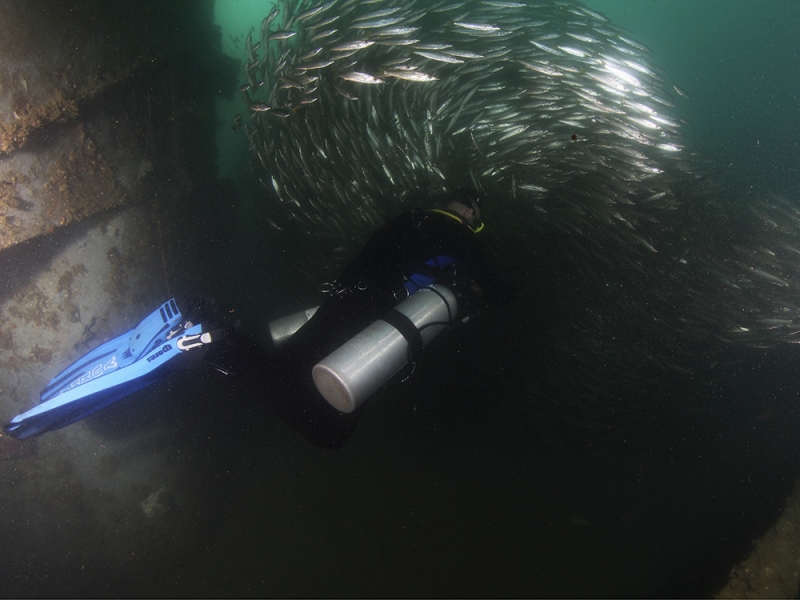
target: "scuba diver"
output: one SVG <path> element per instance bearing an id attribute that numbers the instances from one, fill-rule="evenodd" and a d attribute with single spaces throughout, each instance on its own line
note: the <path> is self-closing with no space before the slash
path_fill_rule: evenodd
<path id="1" fill-rule="evenodd" d="M 463 308 L 481 292 L 492 305 L 511 302 L 516 288 L 499 277 L 476 233 L 483 229 L 478 195 L 460 189 L 442 198 L 437 209 L 408 211 L 384 224 L 334 282 L 321 286 L 325 299 L 315 311 L 304 311 L 285 335 L 272 330 L 273 348 L 265 348 L 230 327 L 208 327 L 184 318 L 171 299 L 134 329 L 90 352 L 51 381 L 42 393 L 42 403 L 6 424 L 7 433 L 22 439 L 68 425 L 142 388 L 171 370 L 169 363 L 186 351 L 202 358 L 204 364 L 259 393 L 279 417 L 318 446 L 337 449 L 349 438 L 361 413 L 358 406 L 393 377 L 409 377 L 424 345 L 455 322 L 468 320 L 470 311 Z M 193 311 L 202 319 L 202 310 Z"/>
<path id="2" fill-rule="evenodd" d="M 438 283 L 456 296 L 443 299 L 448 326 L 457 316 L 448 314 L 448 304 L 463 303 L 476 294 L 475 284 L 491 304 L 505 304 L 512 300 L 516 288 L 499 277 L 476 233 L 483 229 L 478 196 L 465 191 L 456 191 L 443 198 L 438 207 L 430 210 L 412 210 L 390 220 L 374 233 L 357 256 L 334 281 L 320 287 L 327 296 L 311 318 L 266 359 L 253 342 L 232 336 L 223 344 L 211 349 L 206 361 L 223 372 L 246 373 L 245 379 L 263 388 L 262 382 L 269 381 L 270 391 L 265 400 L 282 419 L 319 446 L 333 448 L 341 446 L 352 432 L 361 412 L 345 399 L 338 406 L 321 390 L 319 368 L 325 358 L 376 322 L 382 324 L 389 318 L 388 330 L 401 333 L 394 337 L 403 339 L 402 350 L 411 350 L 407 362 L 412 368 L 421 347 L 416 341 L 418 327 L 392 309 L 424 292 L 433 297 L 428 288 Z M 375 368 L 380 369 L 371 355 L 385 351 L 381 344 L 361 339 L 352 353 L 343 353 L 347 363 L 355 363 L 352 386 L 363 386 Z M 226 363 L 225 351 L 232 345 L 237 345 L 234 361 Z M 338 379 L 330 384 L 339 391 L 346 383 Z M 439 298 L 432 298 L 423 311 Z M 395 375 L 394 369 L 389 369 L 389 377 Z M 378 330 L 377 337 L 386 334 Z"/>

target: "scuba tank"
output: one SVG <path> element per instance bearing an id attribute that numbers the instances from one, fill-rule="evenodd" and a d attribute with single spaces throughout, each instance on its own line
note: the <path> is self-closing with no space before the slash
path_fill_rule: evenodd
<path id="1" fill-rule="evenodd" d="M 412 294 L 384 317 L 374 322 L 314 366 L 312 370 L 312 376 L 316 387 L 328 403 L 343 413 L 351 413 L 362 404 L 405 366 L 412 362 L 418 352 L 454 321 L 457 315 L 458 305 L 456 297 L 452 291 L 436 283 Z"/>
<path id="2" fill-rule="evenodd" d="M 302 326 L 313 317 L 319 307 L 318 306 L 309 309 L 303 310 L 269 322 L 269 330 L 272 341 L 275 347 L 278 348 L 284 343 Z"/>

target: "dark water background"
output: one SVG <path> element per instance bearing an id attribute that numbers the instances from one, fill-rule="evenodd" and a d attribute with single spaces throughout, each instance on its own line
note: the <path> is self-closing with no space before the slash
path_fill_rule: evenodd
<path id="1" fill-rule="evenodd" d="M 93 418 L 88 425 L 112 445 L 129 444 L 114 460 L 132 464 L 142 455 L 166 457 L 176 465 L 170 513 L 138 531 L 86 526 L 87 515 L 97 518 L 93 506 L 53 503 L 49 515 L 13 515 L 21 543 L 5 557 L 13 594 L 66 596 L 432 596 L 455 597 L 538 596 L 690 596 L 710 594 L 778 514 L 798 472 L 800 419 L 797 351 L 740 350 L 712 383 L 677 374 L 663 377 L 648 395 L 623 387 L 604 392 L 624 409 L 618 416 L 566 395 L 547 413 L 533 409 L 541 392 L 528 382 L 547 375 L 549 339 L 559 333 L 559 322 L 543 324 L 541 338 L 518 332 L 515 324 L 539 308 L 524 296 L 507 311 L 489 312 L 469 327 L 451 333 L 429 349 L 419 371 L 409 383 L 388 388 L 370 402 L 349 445 L 335 452 L 318 449 L 280 422 L 259 403 L 259 394 L 270 394 L 268 381 L 260 393 L 249 393 L 211 376 L 179 375 Z M 731 185 L 754 185 L 760 190 L 797 195 L 800 4 L 794 2 L 655 0 L 623 2 L 590 2 L 653 49 L 653 59 L 694 99 L 681 105 L 687 120 L 687 146 L 711 158 L 720 169 L 732 168 Z M 281 249 L 269 237 L 257 187 L 243 175 L 228 192 L 230 210 L 218 218 L 216 239 L 193 267 L 221 305 L 234 306 L 253 331 L 260 316 L 272 318 L 316 303 L 315 288 L 284 268 Z M 544 304 L 562 317 L 580 304 L 569 298 L 549 298 Z M 529 358 L 524 375 L 507 368 L 502 358 L 518 352 Z M 147 448 L 130 442 L 150 426 L 161 432 Z M 66 453 L 62 467 L 78 458 Z M 45 556 L 46 567 L 30 565 Z M 242 152 L 240 145 L 219 152 Z M 574 414 L 599 416 L 573 420 Z"/>
<path id="2" fill-rule="evenodd" d="M 213 519 L 203 581 L 216 591 L 273 595 L 509 596 L 682 596 L 714 593 L 732 564 L 749 550 L 751 541 L 774 521 L 798 471 L 797 352 L 739 351 L 711 383 L 677 374 L 662 378 L 648 395 L 620 386 L 595 400 L 625 407 L 618 416 L 566 395 L 547 411 L 535 410 L 538 391 L 528 383 L 547 370 L 549 341 L 560 333 L 558 324 L 543 324 L 541 340 L 515 336 L 515 320 L 527 321 L 538 308 L 526 295 L 507 312 L 489 315 L 430 349 L 423 370 L 407 385 L 389 389 L 370 403 L 349 446 L 334 454 L 318 450 L 260 413 L 243 440 L 231 429 L 241 448 L 241 463 L 222 462 L 229 473 L 219 519 Z M 590 2 L 654 51 L 653 59 L 693 100 L 681 102 L 688 148 L 711 161 L 731 185 L 798 195 L 798 84 L 800 4 L 789 2 L 655 0 Z M 300 308 L 314 303 L 313 292 L 270 258 L 279 255 L 257 226 L 241 238 L 243 259 L 252 278 L 236 299 L 252 298 L 256 311 Z M 545 299 L 546 309 L 565 318 L 582 305 L 572 298 Z M 509 351 L 528 356 L 527 373 L 516 373 L 501 362 Z"/>

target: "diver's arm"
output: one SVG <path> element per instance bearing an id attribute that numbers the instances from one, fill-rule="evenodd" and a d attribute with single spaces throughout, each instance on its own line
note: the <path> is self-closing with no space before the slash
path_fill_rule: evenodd
<path id="1" fill-rule="evenodd" d="M 463 267 L 483 292 L 490 304 L 506 304 L 512 300 L 515 292 L 515 286 L 506 281 L 499 276 L 480 239 L 460 218 L 432 211 L 424 222 L 425 238 L 437 241 L 432 249 L 437 254 L 452 257 Z"/>
<path id="2" fill-rule="evenodd" d="M 467 266 L 475 281 L 480 290 L 484 293 L 491 304 L 502 305 L 508 304 L 513 300 L 516 290 L 514 285 L 498 276 L 488 258 L 484 255 L 485 260 L 481 259 L 471 268 Z"/>
<path id="3" fill-rule="evenodd" d="M 503 305 L 512 301 L 516 291 L 516 287 L 499 276 L 495 267 L 480 241 L 472 231 L 463 231 L 458 237 L 462 238 L 456 244 L 458 256 L 453 256 L 465 267 L 472 278 L 491 304 Z"/>

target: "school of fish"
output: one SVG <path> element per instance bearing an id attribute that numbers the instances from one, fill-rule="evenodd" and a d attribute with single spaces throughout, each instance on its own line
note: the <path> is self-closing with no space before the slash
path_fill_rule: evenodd
<path id="1" fill-rule="evenodd" d="M 584 391 L 609 380 L 641 380 L 644 371 L 671 369 L 691 373 L 698 355 L 693 345 L 742 343 L 758 347 L 800 342 L 800 306 L 795 265 L 800 257 L 800 211 L 781 196 L 738 193 L 684 146 L 677 104 L 689 97 L 648 60 L 649 50 L 601 15 L 572 0 L 531 1 L 497 0 L 288 0 L 264 18 L 258 35 L 247 35 L 242 95 L 247 111 L 245 128 L 259 179 L 273 208 L 272 227 L 314 239 L 313 261 L 335 271 L 381 223 L 425 197 L 464 187 L 480 193 L 490 236 L 497 236 L 514 248 L 507 258 L 522 289 L 536 290 L 539 280 L 526 274 L 525 265 L 545 263 L 558 253 L 558 290 L 574 303 L 571 322 L 561 324 L 556 344 L 565 362 L 599 365 L 583 381 Z"/>

